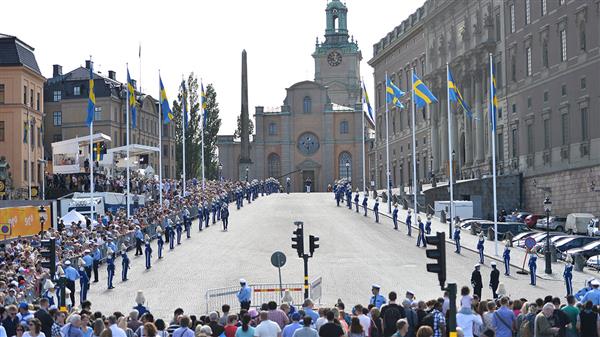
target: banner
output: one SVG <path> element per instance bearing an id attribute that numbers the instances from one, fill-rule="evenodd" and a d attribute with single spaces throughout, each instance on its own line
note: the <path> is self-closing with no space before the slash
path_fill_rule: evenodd
<path id="1" fill-rule="evenodd" d="M 28 206 L 24 207 L 18 207 L 0 208 L 0 239 L 6 239 L 15 238 L 21 236 L 29 236 L 38 234 L 41 229 L 40 216 L 38 210 L 39 208 L 35 206 Z M 44 225 L 44 230 L 50 229 L 52 222 L 50 209 L 47 209 L 47 219 Z"/>
<path id="2" fill-rule="evenodd" d="M 0 180 L 0 197 L 4 196 L 6 192 L 6 185 L 5 180 L 1 179 Z"/>

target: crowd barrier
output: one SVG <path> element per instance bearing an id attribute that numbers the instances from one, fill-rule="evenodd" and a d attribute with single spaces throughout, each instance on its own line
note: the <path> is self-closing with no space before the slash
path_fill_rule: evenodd
<path id="1" fill-rule="evenodd" d="M 251 305 L 258 308 L 261 304 L 273 301 L 280 303 L 285 291 L 288 290 L 292 298 L 292 304 L 299 305 L 303 303 L 304 299 L 303 283 L 283 283 L 280 289 L 279 283 L 263 283 L 259 284 L 250 284 L 249 286 L 252 290 L 252 296 Z M 206 313 L 213 311 L 221 311 L 222 304 L 229 304 L 233 312 L 239 311 L 240 306 L 237 296 L 240 286 L 229 286 L 231 287 L 216 288 L 207 290 L 205 295 L 206 307 Z"/>

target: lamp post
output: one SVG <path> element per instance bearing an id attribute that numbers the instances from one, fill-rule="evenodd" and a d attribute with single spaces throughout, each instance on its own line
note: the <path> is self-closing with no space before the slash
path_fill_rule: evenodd
<path id="1" fill-rule="evenodd" d="M 219 180 L 222 181 L 222 172 L 223 166 L 221 162 L 220 161 L 218 166 L 219 172 Z"/>
<path id="2" fill-rule="evenodd" d="M 350 165 L 349 161 L 346 161 L 345 165 L 346 169 L 346 178 L 349 182 L 349 169 Z"/>
<path id="3" fill-rule="evenodd" d="M 248 182 L 249 176 L 249 169 L 250 168 L 246 167 L 245 172 L 246 172 L 246 176 L 245 179 L 246 177 L 246 182 Z"/>
<path id="4" fill-rule="evenodd" d="M 40 205 L 38 211 L 40 219 L 40 235 L 43 240 L 44 225 L 47 218 L 47 213 L 43 205 Z"/>
<path id="5" fill-rule="evenodd" d="M 547 220 L 546 227 L 546 238 L 545 261 L 545 274 L 552 274 L 551 258 L 550 243 L 549 231 L 550 225 L 550 220 L 549 222 L 550 216 L 552 203 L 549 197 L 546 197 L 543 203 L 546 216 Z"/>

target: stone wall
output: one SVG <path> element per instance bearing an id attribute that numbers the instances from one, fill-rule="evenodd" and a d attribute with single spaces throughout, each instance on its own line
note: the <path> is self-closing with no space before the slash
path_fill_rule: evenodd
<path id="1" fill-rule="evenodd" d="M 591 213 L 600 217 L 600 165 L 586 168 L 567 170 L 559 172 L 541 175 L 525 177 L 523 182 L 524 186 L 524 200 L 525 208 L 530 211 L 539 212 L 543 212 L 543 201 L 547 194 L 550 198 L 552 202 L 552 213 L 565 216 L 570 213 L 578 212 L 581 213 Z M 592 182 L 594 185 L 594 190 L 592 190 Z"/>

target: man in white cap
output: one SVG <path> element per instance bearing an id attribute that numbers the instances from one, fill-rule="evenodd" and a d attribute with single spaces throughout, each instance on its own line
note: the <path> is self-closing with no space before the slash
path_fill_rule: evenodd
<path id="1" fill-rule="evenodd" d="M 498 269 L 497 268 L 496 263 L 494 260 L 492 263 L 491 261 L 491 266 L 492 270 L 490 274 L 490 281 L 489 285 L 492 290 L 494 300 L 498 298 L 497 291 L 499 283 L 499 279 L 500 273 Z"/>
<path id="2" fill-rule="evenodd" d="M 592 289 L 584 295 L 580 302 L 582 303 L 586 303 L 587 301 L 591 301 L 593 305 L 600 305 L 600 282 L 596 279 L 595 279 L 591 281 L 591 283 Z"/>
<path id="3" fill-rule="evenodd" d="M 379 295 L 380 290 L 380 286 L 377 284 L 372 284 L 372 292 L 373 296 L 370 298 L 370 302 L 369 303 L 374 305 L 378 308 L 381 308 L 382 305 L 386 303 L 386 298 L 381 295 Z"/>
<path id="4" fill-rule="evenodd" d="M 76 306 L 75 297 L 75 283 L 80 277 L 79 273 L 75 268 L 71 266 L 71 261 L 67 260 L 64 264 L 65 266 L 64 270 L 66 279 L 66 288 L 70 290 L 70 297 L 72 305 L 72 306 Z"/>
<path id="5" fill-rule="evenodd" d="M 242 278 L 241 280 L 240 278 L 240 285 L 241 287 L 237 294 L 237 297 L 240 303 L 241 310 L 242 309 L 244 309 L 249 310 L 251 302 L 251 299 L 252 293 L 251 289 L 247 284 L 246 280 Z"/>
<path id="6" fill-rule="evenodd" d="M 89 249 L 85 249 L 84 252 L 83 259 L 85 263 L 85 264 L 84 268 L 87 275 L 88 279 L 91 279 L 91 276 L 93 264 L 93 257 L 91 256 L 91 252 Z"/>
<path id="7" fill-rule="evenodd" d="M 481 299 L 481 291 L 483 287 L 481 274 L 480 271 L 480 264 L 475 264 L 474 269 L 471 276 L 471 284 L 473 288 L 473 294 L 478 296 L 479 299 Z"/>

